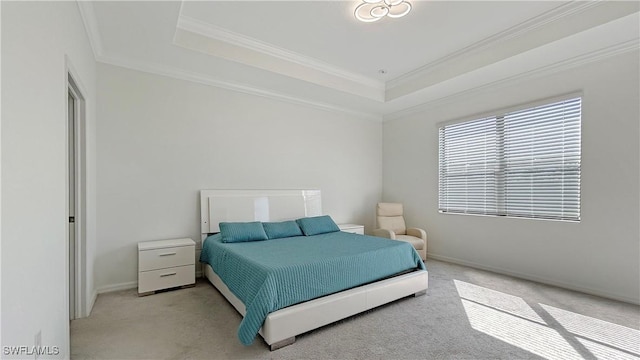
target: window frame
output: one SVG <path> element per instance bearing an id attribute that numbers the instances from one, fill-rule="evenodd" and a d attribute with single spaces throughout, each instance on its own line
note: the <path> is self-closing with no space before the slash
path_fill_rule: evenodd
<path id="1" fill-rule="evenodd" d="M 495 111 L 487 112 L 477 116 L 471 116 L 461 119 L 443 122 L 436 124 L 438 131 L 438 212 L 442 214 L 502 217 L 539 220 L 562 221 L 574 223 L 580 223 L 582 215 L 582 132 L 584 96 L 581 92 L 574 92 L 558 96 L 535 101 Z M 561 169 L 553 169 L 554 163 L 544 168 L 536 170 L 533 164 L 529 170 L 518 170 L 522 172 L 528 172 L 532 174 L 532 181 L 536 181 L 535 176 L 561 170 L 563 180 L 571 177 L 572 170 L 577 180 L 577 195 L 573 195 L 577 200 L 577 206 L 571 207 L 562 207 L 562 214 L 566 208 L 570 215 L 553 216 L 549 214 L 537 214 L 532 210 L 531 215 L 523 212 L 509 211 L 507 203 L 513 202 L 515 192 L 508 198 L 506 182 L 507 175 L 511 169 L 506 164 L 513 159 L 504 154 L 506 145 L 505 134 L 505 118 L 519 112 L 552 105 L 562 101 L 579 100 L 577 130 L 569 131 L 562 134 L 573 134 L 578 136 L 577 150 L 578 148 L 577 165 L 563 165 Z M 452 125 L 483 121 L 484 120 L 495 120 L 496 154 L 494 173 L 495 211 L 488 211 L 486 205 L 481 212 L 465 205 L 463 210 L 453 210 L 443 205 L 443 198 L 452 196 L 452 192 L 443 193 L 443 165 L 447 158 L 443 162 L 443 153 L 446 149 L 443 143 L 443 129 Z M 571 196 L 564 194 L 564 187 L 561 195 L 554 199 L 564 199 Z M 530 202 L 532 209 L 540 198 Z M 466 191 L 464 196 L 475 195 L 471 191 Z M 452 176 L 445 174 L 445 181 L 449 181 Z M 531 184 L 531 189 L 535 190 L 535 186 Z M 487 189 L 483 193 L 486 199 Z M 469 174 L 463 172 L 461 176 Z M 561 156 L 567 153 L 563 151 Z M 519 172 L 516 170 L 511 174 Z M 513 181 L 513 174 L 510 180 Z M 576 213 L 576 216 L 569 216 Z"/>

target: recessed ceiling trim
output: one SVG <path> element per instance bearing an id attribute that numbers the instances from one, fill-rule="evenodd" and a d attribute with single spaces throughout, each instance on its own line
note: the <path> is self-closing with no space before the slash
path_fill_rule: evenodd
<path id="1" fill-rule="evenodd" d="M 112 57 L 112 49 L 103 47 L 93 2 L 77 2 L 90 43 L 97 61 L 136 70 L 198 83 L 300 105 L 349 115 L 359 118 L 380 121 L 394 120 L 432 108 L 479 92 L 561 71 L 585 64 L 639 49 L 638 39 L 620 43 L 620 36 L 614 35 L 608 45 L 617 40 L 619 44 L 603 47 L 598 51 L 584 52 L 580 55 L 551 63 L 535 68 L 530 67 L 525 72 L 511 75 L 505 72 L 499 80 L 487 79 L 482 83 L 470 81 L 468 86 L 460 87 L 443 92 L 450 80 L 455 78 L 469 80 L 465 73 L 459 73 L 424 87 L 403 99 L 389 101 L 377 110 L 361 110 L 348 104 L 334 105 L 330 102 L 316 101 L 309 95 L 306 99 L 302 93 L 283 93 L 263 87 L 237 82 L 222 80 L 212 75 L 159 64 L 153 60 L 149 62 L 130 58 Z M 585 2 L 579 1 L 560 6 L 540 16 L 531 19 L 473 45 L 419 68 L 433 75 L 440 70 L 440 66 L 448 61 L 469 57 L 474 58 L 480 51 L 489 51 L 502 42 L 521 40 L 523 36 L 551 22 L 555 22 L 569 15 L 584 12 L 588 15 L 608 9 L 606 1 Z M 387 82 L 387 94 L 390 85 L 397 84 L 402 77 Z M 470 74 L 482 69 L 484 65 L 470 69 Z M 218 40 L 219 44 L 237 45 Z M 570 19 L 574 20 L 582 18 L 581 14 Z M 381 86 L 384 95 L 384 83 L 378 81 Z M 254 51 L 255 55 L 266 57 L 262 51 L 259 55 Z M 206 39 L 206 35 L 192 34 Z M 434 91 L 422 92 L 429 87 Z M 590 25 L 600 28 L 599 23 Z M 627 30 L 616 34 L 627 34 Z M 341 90 L 329 86 L 328 89 Z"/>
<path id="2" fill-rule="evenodd" d="M 259 96 L 298 105 L 306 106 L 317 109 L 350 115 L 358 118 L 380 122 L 382 121 L 382 116 L 377 114 L 362 112 L 327 103 L 310 100 L 285 94 L 270 90 L 263 89 L 236 82 L 223 81 L 205 74 L 187 71 L 174 67 L 146 62 L 140 62 L 128 59 L 109 56 L 101 56 L 95 60 L 103 63 L 139 71 L 178 79 L 202 84 L 251 95 Z"/>
<path id="3" fill-rule="evenodd" d="M 81 17 L 83 21 L 88 38 L 94 54 L 95 58 L 99 57 L 103 55 L 103 50 L 102 43 L 94 8 L 92 1 L 76 1 L 77 5 L 79 9 Z"/>
<path id="4" fill-rule="evenodd" d="M 450 62 L 459 60 L 475 53 L 489 50 L 493 47 L 504 41 L 525 35 L 551 22 L 556 21 L 570 15 L 578 13 L 597 5 L 601 5 L 600 1 L 576 1 L 561 5 L 557 7 L 514 26 L 452 53 L 388 81 L 386 85 L 387 92 L 403 85 L 411 83 L 442 66 Z"/>
<path id="5" fill-rule="evenodd" d="M 363 85 L 384 91 L 385 87 L 385 83 L 381 81 L 326 63 L 320 60 L 287 50 L 265 42 L 198 20 L 185 15 L 180 14 L 177 24 L 177 28 L 217 40 L 226 42 L 284 60 L 351 81 Z"/>
<path id="6" fill-rule="evenodd" d="M 189 50 L 199 52 L 211 56 L 229 60 L 273 73 L 327 88 L 369 99 L 382 103 L 385 97 L 384 90 L 374 88 L 354 82 L 348 81 L 343 78 L 331 75 L 321 71 L 264 54 L 244 47 L 218 40 L 189 31 L 177 28 L 174 35 L 173 44 Z"/>
<path id="7" fill-rule="evenodd" d="M 640 39 L 636 38 L 587 53 L 524 72 L 462 91 L 424 102 L 420 104 L 383 115 L 383 121 L 392 121 L 426 111 L 432 108 L 440 106 L 458 101 L 462 98 L 472 96 L 479 93 L 497 89 L 515 84 L 519 82 L 527 81 L 561 72 L 590 63 L 604 60 L 613 57 L 631 52 L 637 52 L 640 48 Z"/>

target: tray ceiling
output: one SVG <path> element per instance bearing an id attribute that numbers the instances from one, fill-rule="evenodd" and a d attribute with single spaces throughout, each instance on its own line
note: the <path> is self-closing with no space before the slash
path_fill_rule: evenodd
<path id="1" fill-rule="evenodd" d="M 639 48 L 639 2 L 479 1 L 414 1 L 413 12 L 401 19 L 386 18 L 376 23 L 361 23 L 352 16 L 358 1 L 302 1 L 78 2 L 98 61 L 250 93 L 376 119 L 391 118 L 421 106 L 498 82 L 575 65 Z"/>

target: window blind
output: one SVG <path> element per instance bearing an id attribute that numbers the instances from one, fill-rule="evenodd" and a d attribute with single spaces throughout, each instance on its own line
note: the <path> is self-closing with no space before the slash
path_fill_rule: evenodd
<path id="1" fill-rule="evenodd" d="M 486 118 L 444 126 L 439 129 L 439 209 L 442 212 L 580 221 L 581 103 L 579 97 Z"/>

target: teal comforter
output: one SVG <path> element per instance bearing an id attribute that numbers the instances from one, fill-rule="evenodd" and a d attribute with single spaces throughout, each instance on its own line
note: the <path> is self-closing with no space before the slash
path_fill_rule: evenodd
<path id="1" fill-rule="evenodd" d="M 426 269 L 418 254 L 409 243 L 343 232 L 334 232 L 312 236 L 304 236 L 240 243 L 223 243 L 219 234 L 208 236 L 203 245 L 200 261 L 210 265 L 233 293 L 245 304 L 246 314 L 238 330 L 238 337 L 243 344 L 248 345 L 252 343 L 268 314 L 285 307 L 382 279 L 400 272 L 416 268 Z"/>

